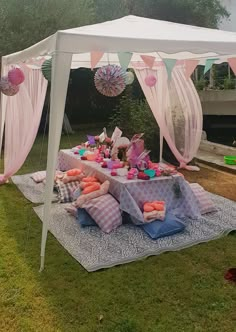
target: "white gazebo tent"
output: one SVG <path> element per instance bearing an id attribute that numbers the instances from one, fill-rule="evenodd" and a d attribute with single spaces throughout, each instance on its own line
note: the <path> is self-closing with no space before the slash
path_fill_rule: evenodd
<path id="1" fill-rule="evenodd" d="M 128 16 L 119 19 L 98 24 L 82 27 L 60 31 L 29 48 L 23 51 L 3 57 L 2 61 L 3 69 L 5 65 L 15 64 L 42 56 L 52 56 L 51 106 L 50 111 L 50 121 L 47 166 L 47 174 L 45 194 L 45 200 L 41 249 L 41 271 L 44 267 L 45 249 L 49 222 L 50 218 L 51 202 L 54 174 L 59 147 L 70 68 L 90 67 L 90 52 L 99 51 L 105 53 L 98 66 L 109 63 L 119 63 L 117 52 L 133 52 L 132 61 L 140 61 L 139 55 L 154 55 L 157 59 L 198 59 L 203 65 L 206 59 L 217 58 L 216 63 L 224 62 L 231 57 L 235 57 L 236 51 L 236 33 L 197 27 L 132 16 Z M 4 125 L 4 109 L 2 109 L 1 118 L 1 139 Z"/>

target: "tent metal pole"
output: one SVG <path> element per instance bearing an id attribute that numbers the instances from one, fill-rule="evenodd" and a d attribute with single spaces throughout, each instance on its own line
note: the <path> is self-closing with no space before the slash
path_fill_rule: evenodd
<path id="1" fill-rule="evenodd" d="M 0 94 L 0 157 L 2 156 L 4 140 L 4 132 L 6 115 L 7 99 L 7 97 L 1 93 Z M 2 58 L 1 69 L 1 75 L 4 76 L 7 74 L 8 68 L 10 66 L 4 65 Z"/>
<path id="2" fill-rule="evenodd" d="M 57 155 L 59 150 L 61 134 L 63 122 L 65 105 L 70 71 L 72 56 L 70 53 L 55 53 L 52 58 L 52 71 L 51 94 L 50 110 L 49 133 L 48 150 L 47 159 L 46 182 L 44 202 L 43 221 L 41 244 L 41 261 L 40 272 L 44 269 L 45 253 L 48 229 L 50 219 L 51 205 L 53 190 L 54 179 L 56 167 Z"/>
<path id="3" fill-rule="evenodd" d="M 161 131 L 161 129 L 159 133 L 160 137 L 160 148 L 159 159 L 159 163 L 163 162 L 162 161 L 163 151 L 163 135 Z"/>

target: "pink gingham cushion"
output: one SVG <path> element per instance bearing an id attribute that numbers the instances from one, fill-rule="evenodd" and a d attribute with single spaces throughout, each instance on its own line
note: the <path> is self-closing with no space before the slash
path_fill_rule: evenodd
<path id="1" fill-rule="evenodd" d="M 73 181 L 66 184 L 65 185 L 62 181 L 58 180 L 56 184 L 56 188 L 58 192 L 59 200 L 60 203 L 65 203 L 72 202 L 73 198 L 73 192 L 78 188 L 80 184 L 79 181 Z"/>
<path id="2" fill-rule="evenodd" d="M 40 171 L 33 173 L 31 176 L 32 179 L 37 183 L 43 182 L 46 178 L 46 171 Z"/>
<path id="3" fill-rule="evenodd" d="M 117 201 L 113 196 L 109 194 L 106 194 L 99 197 L 92 199 L 84 204 L 83 203 L 83 208 L 85 209 L 94 220 L 103 232 L 108 233 L 109 233 L 115 229 L 122 224 L 122 218 L 121 211 L 119 207 L 119 203 Z"/>
<path id="4" fill-rule="evenodd" d="M 217 211 L 217 209 L 215 205 L 211 199 L 210 199 L 209 195 L 204 189 L 204 188 L 197 183 L 190 183 L 190 186 L 194 194 L 197 199 L 201 213 L 202 214 L 204 214 Z"/>

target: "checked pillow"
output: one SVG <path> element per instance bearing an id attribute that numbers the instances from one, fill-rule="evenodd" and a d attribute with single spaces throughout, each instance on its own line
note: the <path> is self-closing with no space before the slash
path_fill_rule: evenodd
<path id="1" fill-rule="evenodd" d="M 122 216 L 118 201 L 111 195 L 110 194 L 106 194 L 99 197 L 90 200 L 84 204 L 83 203 L 83 208 L 87 211 L 92 218 L 104 233 L 109 233 L 115 229 L 122 224 Z"/>
<path id="2" fill-rule="evenodd" d="M 56 187 L 58 192 L 59 200 L 60 203 L 65 203 L 72 202 L 73 198 L 73 192 L 79 187 L 80 183 L 79 181 L 73 181 L 65 184 L 61 181 L 57 181 L 57 183 Z"/>

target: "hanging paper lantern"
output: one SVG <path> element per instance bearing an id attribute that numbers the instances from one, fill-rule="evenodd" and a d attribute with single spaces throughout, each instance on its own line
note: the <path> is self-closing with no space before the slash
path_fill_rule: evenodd
<path id="1" fill-rule="evenodd" d="M 19 68 L 15 68 L 11 69 L 8 73 L 8 78 L 9 82 L 13 85 L 18 85 L 24 82 L 25 78 L 23 71 Z"/>
<path id="2" fill-rule="evenodd" d="M 145 82 L 147 86 L 151 87 L 155 86 L 155 85 L 157 81 L 157 80 L 154 75 L 150 75 L 145 78 Z"/>
<path id="3" fill-rule="evenodd" d="M 126 71 L 125 80 L 126 85 L 131 85 L 133 83 L 134 79 L 134 74 L 130 71 L 128 71 L 127 73 Z"/>
<path id="4" fill-rule="evenodd" d="M 2 93 L 8 96 L 13 96 L 19 92 L 19 87 L 20 86 L 11 84 L 8 78 L 9 77 L 2 77 L 0 81 L 0 89 Z"/>
<path id="5" fill-rule="evenodd" d="M 94 79 L 95 85 L 98 91 L 102 94 L 106 96 L 112 97 L 117 96 L 123 92 L 125 88 L 126 84 L 125 83 L 125 73 L 123 69 L 119 66 L 115 65 L 107 65 L 98 69 L 95 75 Z"/>
<path id="6" fill-rule="evenodd" d="M 51 73 L 52 63 L 52 59 L 47 59 L 49 60 L 45 60 L 42 65 L 41 68 L 42 73 L 46 80 L 51 81 Z"/>

